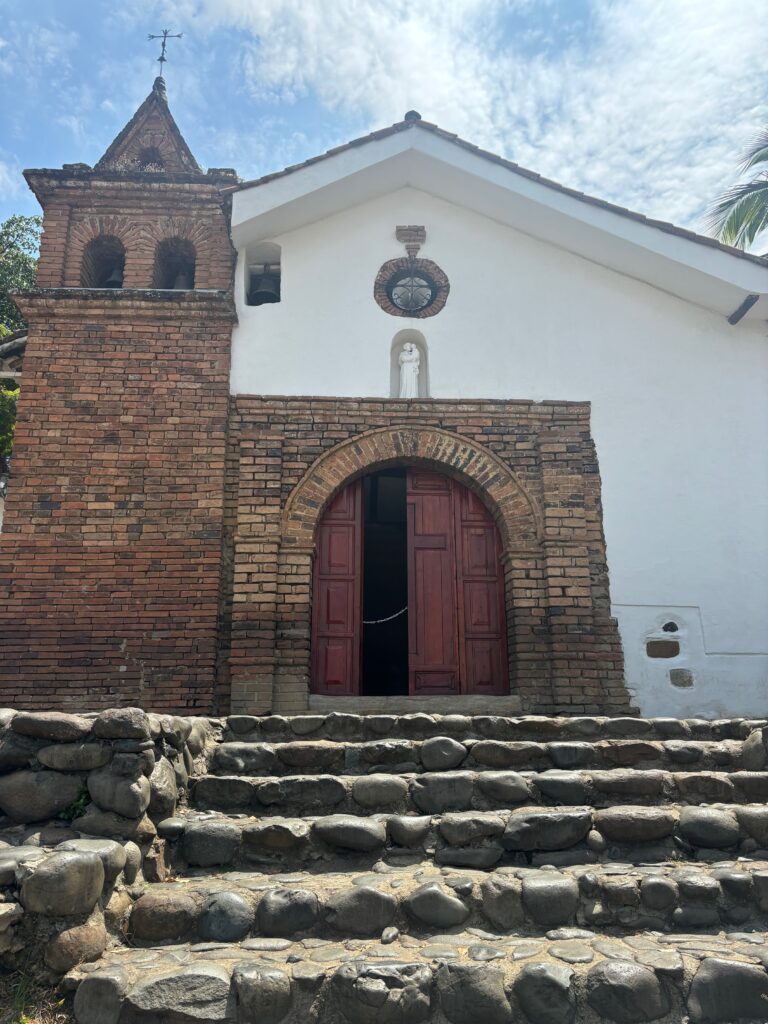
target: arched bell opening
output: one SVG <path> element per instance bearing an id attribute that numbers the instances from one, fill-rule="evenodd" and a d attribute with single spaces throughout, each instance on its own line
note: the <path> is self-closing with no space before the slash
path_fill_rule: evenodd
<path id="1" fill-rule="evenodd" d="M 152 287 L 157 289 L 172 290 L 191 290 L 195 286 L 196 253 L 194 245 L 187 239 L 175 237 L 161 240 L 156 247 Z"/>
<path id="2" fill-rule="evenodd" d="M 489 510 L 476 494 L 454 477 L 420 464 L 393 464 L 363 474 L 339 490 L 324 511 L 317 527 L 313 590 L 311 690 L 322 695 L 421 696 L 444 694 L 500 695 L 509 692 L 506 603 L 501 537 Z"/>
<path id="3" fill-rule="evenodd" d="M 99 235 L 88 242 L 84 249 L 81 266 L 81 288 L 103 288 L 118 289 L 123 287 L 125 256 L 125 248 L 121 240 L 115 236 L 107 235 Z"/>

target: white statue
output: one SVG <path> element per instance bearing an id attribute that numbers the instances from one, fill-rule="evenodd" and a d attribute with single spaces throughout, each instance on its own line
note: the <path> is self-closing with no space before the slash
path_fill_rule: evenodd
<path id="1" fill-rule="evenodd" d="M 406 342 L 399 356 L 400 378 L 400 384 L 399 397 L 405 399 L 414 399 L 419 397 L 418 383 L 420 360 L 420 354 L 416 345 L 410 342 Z"/>

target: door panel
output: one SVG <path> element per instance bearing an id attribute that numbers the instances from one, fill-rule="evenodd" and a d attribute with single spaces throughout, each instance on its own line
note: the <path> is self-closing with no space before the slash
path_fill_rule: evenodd
<path id="1" fill-rule="evenodd" d="M 311 688 L 313 692 L 337 695 L 356 694 L 359 690 L 361 617 L 362 611 L 362 520 L 361 481 L 356 481 L 339 493 L 324 514 L 317 532 L 313 598 Z"/>
<path id="2" fill-rule="evenodd" d="M 423 471 L 409 470 L 407 476 L 409 629 L 409 692 L 414 694 L 459 692 L 459 660 L 456 603 L 452 481 L 447 477 Z"/>
<path id="3" fill-rule="evenodd" d="M 461 672 L 464 692 L 482 694 L 500 694 L 508 691 L 508 667 L 506 641 L 506 623 L 500 537 L 490 513 L 478 498 L 466 488 L 456 485 L 457 576 L 460 635 L 462 639 Z"/>

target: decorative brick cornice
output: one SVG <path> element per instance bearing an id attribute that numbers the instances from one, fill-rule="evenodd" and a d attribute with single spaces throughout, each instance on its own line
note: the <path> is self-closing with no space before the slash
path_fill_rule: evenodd
<path id="1" fill-rule="evenodd" d="M 146 289 L 118 289 L 50 288 L 14 293 L 14 300 L 28 319 L 32 321 L 45 317 L 82 319 L 102 315 L 110 318 L 131 316 L 156 320 L 177 319 L 181 316 L 210 317 L 236 322 L 236 314 L 230 292 L 222 290 L 205 290 L 181 291 Z"/>

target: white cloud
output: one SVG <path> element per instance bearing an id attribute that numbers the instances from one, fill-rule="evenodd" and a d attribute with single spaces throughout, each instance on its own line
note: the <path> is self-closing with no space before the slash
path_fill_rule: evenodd
<path id="1" fill-rule="evenodd" d="M 21 192 L 25 185 L 18 162 L 12 160 L 8 160 L 0 156 L 0 202 L 16 198 Z"/>
<path id="2" fill-rule="evenodd" d="M 767 114 L 764 72 L 768 3 L 757 0 L 590 0 L 577 24 L 570 24 L 560 4 L 513 0 L 393 0 L 221 0 L 173 0 L 166 11 L 201 35 L 219 26 L 238 30 L 243 40 L 237 63 L 244 85 L 254 97 L 291 102 L 309 96 L 327 110 L 372 128 L 391 123 L 412 106 L 441 126 L 554 179 L 652 215 L 701 228 L 701 215 L 709 200 L 733 181 L 738 154 Z M 294 153 L 292 160 L 314 155 L 308 150 Z M 341 134 L 325 143 L 345 141 Z"/>

